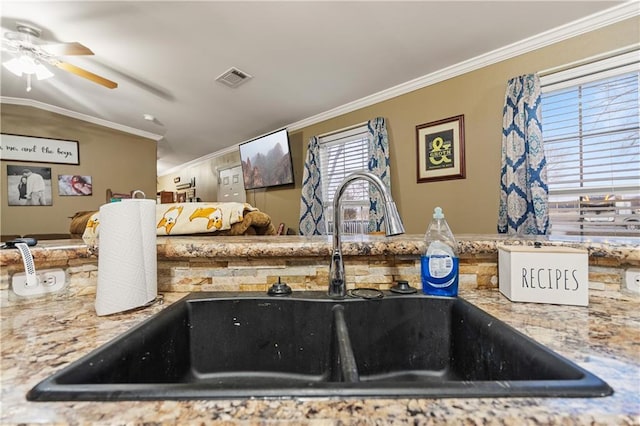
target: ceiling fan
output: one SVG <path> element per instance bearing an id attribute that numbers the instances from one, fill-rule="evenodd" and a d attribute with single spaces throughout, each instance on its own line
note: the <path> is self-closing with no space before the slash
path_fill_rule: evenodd
<path id="1" fill-rule="evenodd" d="M 91 50 L 78 42 L 41 44 L 39 42 L 42 31 L 34 26 L 22 23 L 16 23 L 17 32 L 6 32 L 2 40 L 2 50 L 14 54 L 15 58 L 2 64 L 20 77 L 24 72 L 27 76 L 27 91 L 31 90 L 31 75 L 35 74 L 38 80 L 54 76 L 43 64 L 48 64 L 69 72 L 111 89 L 117 88 L 118 84 L 103 77 L 59 59 L 59 56 L 84 55 L 95 55 Z M 13 66 L 7 64 L 13 61 Z"/>

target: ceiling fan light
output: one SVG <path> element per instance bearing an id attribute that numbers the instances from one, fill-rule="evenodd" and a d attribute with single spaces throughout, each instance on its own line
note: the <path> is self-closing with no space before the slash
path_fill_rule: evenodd
<path id="1" fill-rule="evenodd" d="M 54 77 L 54 74 L 42 64 L 40 63 L 36 65 L 35 69 L 35 73 L 38 80 L 42 80 Z"/>
<path id="2" fill-rule="evenodd" d="M 3 63 L 3 66 L 8 70 L 17 76 L 20 77 L 23 75 L 22 66 L 21 62 L 16 58 L 13 58 Z"/>

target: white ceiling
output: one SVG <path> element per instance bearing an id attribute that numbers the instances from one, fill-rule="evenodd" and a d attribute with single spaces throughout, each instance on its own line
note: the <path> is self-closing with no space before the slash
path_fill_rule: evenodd
<path id="1" fill-rule="evenodd" d="M 279 2 L 211 1 L 189 2 L 154 1 L 2 2 L 2 32 L 15 30 L 16 21 L 31 24 L 43 29 L 42 40 L 50 42 L 79 42 L 92 49 L 96 56 L 67 56 L 62 59 L 119 83 L 114 91 L 58 69 L 52 69 L 56 78 L 34 83 L 32 92 L 25 92 L 25 80 L 3 70 L 1 78 L 2 101 L 66 110 L 141 131 L 144 135 L 158 138 L 158 175 L 192 160 L 223 150 L 257 136 L 322 114 L 366 97 L 478 58 L 493 51 L 509 52 L 508 47 L 532 37 L 540 41 L 549 30 L 562 34 L 557 28 L 592 15 L 602 16 L 626 6 L 614 1 L 573 1 L 435 1 Z M 232 66 L 253 75 L 253 79 L 233 90 L 213 80 Z M 145 121 L 142 114 L 154 115 L 156 122 Z"/>

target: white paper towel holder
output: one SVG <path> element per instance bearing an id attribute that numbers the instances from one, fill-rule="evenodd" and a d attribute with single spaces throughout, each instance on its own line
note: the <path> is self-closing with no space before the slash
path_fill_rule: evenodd
<path id="1" fill-rule="evenodd" d="M 155 200 L 145 199 L 143 191 L 137 190 L 132 192 L 132 201 L 125 200 L 121 203 L 106 204 L 100 207 L 101 231 L 98 260 L 98 279 L 95 306 L 98 316 L 126 312 L 136 308 L 147 307 L 157 301 L 157 268 L 156 263 Z M 108 235 L 104 231 L 109 230 Z"/>

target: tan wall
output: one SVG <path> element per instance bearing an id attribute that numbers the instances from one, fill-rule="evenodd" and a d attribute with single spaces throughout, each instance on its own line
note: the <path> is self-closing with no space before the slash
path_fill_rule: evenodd
<path id="1" fill-rule="evenodd" d="M 181 192 L 176 189 L 176 184 L 174 178 L 180 178 L 178 185 L 185 182 L 189 182 L 193 178 L 195 178 L 196 197 L 208 202 L 217 201 L 218 177 L 218 171 L 240 165 L 239 151 L 233 151 L 198 163 L 184 168 L 176 172 L 158 177 L 158 191 Z"/>
<path id="2" fill-rule="evenodd" d="M 303 145 L 301 162 L 306 154 L 306 146 L 310 137 L 359 123 L 379 116 L 387 118 L 391 150 L 392 193 L 402 216 L 407 233 L 424 233 L 434 207 L 439 205 L 443 208 L 450 225 L 455 233 L 495 233 L 499 200 L 499 173 L 501 157 L 501 137 L 502 111 L 507 80 L 515 76 L 547 69 L 635 43 L 640 41 L 640 19 L 634 18 L 606 28 L 546 47 L 422 89 L 307 127 L 290 135 L 293 150 L 295 142 Z M 424 183 L 416 183 L 416 126 L 425 123 L 462 114 L 465 119 L 466 179 Z M 287 223 L 297 221 L 299 210 L 300 185 L 302 172 L 296 175 L 296 188 L 287 191 L 269 192 L 264 202 L 268 213 L 281 218 Z M 278 203 L 283 199 L 295 199 L 297 203 Z M 262 209 L 262 200 L 258 199 L 257 207 Z"/>
<path id="3" fill-rule="evenodd" d="M 302 156 L 303 145 L 300 133 L 289 135 L 292 159 L 294 167 L 294 178 L 296 182 L 295 186 L 264 188 L 246 191 L 246 201 L 270 215 L 276 227 L 279 223 L 284 222 L 287 227 L 294 228 L 297 232 L 300 201 L 300 185 L 304 160 Z M 227 153 L 184 168 L 177 172 L 158 177 L 158 190 L 176 192 L 174 178 L 180 177 L 180 182 L 184 182 L 196 177 L 196 196 L 203 201 L 217 201 L 217 183 L 218 171 L 240 164 L 239 149 Z"/>
<path id="4" fill-rule="evenodd" d="M 495 233 L 499 198 L 499 179 L 501 140 L 502 110 L 507 80 L 515 76 L 539 71 L 571 62 L 635 43 L 640 40 L 640 19 L 633 18 L 626 21 L 537 50 L 484 68 L 290 133 L 291 148 L 294 158 L 295 187 L 263 189 L 247 192 L 247 201 L 271 215 L 275 223 L 284 222 L 288 227 L 297 228 L 299 214 L 302 171 L 306 146 L 310 137 L 359 123 L 380 116 L 387 119 L 391 150 L 392 192 L 408 233 L 424 233 L 434 206 L 442 206 L 448 220 L 455 233 Z M 416 183 L 416 144 L 415 127 L 421 124 L 461 114 L 465 117 L 466 179 L 424 183 Z"/>
<path id="5" fill-rule="evenodd" d="M 150 198 L 155 199 L 156 185 L 156 141 L 35 108 L 15 105 L 3 104 L 0 112 L 2 133 L 7 133 L 78 141 L 80 165 L 72 165 L 41 163 L 29 163 L 14 161 L 2 161 L 0 190 L 1 196 L 1 234 L 5 234 L 68 233 L 70 221 L 69 217 L 79 210 L 97 210 L 106 200 L 106 191 L 109 187 L 115 192 L 127 192 L 134 189 L 141 189 Z M 52 206 L 8 206 L 6 185 L 7 177 L 7 165 L 21 165 L 50 167 L 52 172 Z M 88 175 L 92 177 L 93 196 L 58 196 L 57 175 Z"/>

